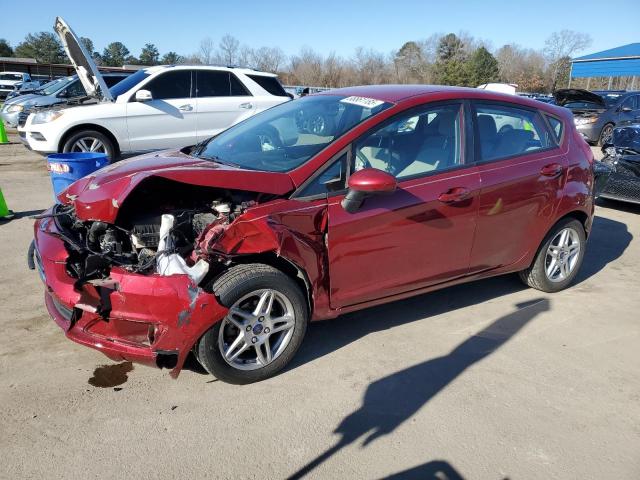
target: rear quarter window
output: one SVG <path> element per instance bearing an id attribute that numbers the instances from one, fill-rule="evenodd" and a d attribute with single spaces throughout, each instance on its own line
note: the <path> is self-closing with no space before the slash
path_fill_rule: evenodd
<path id="1" fill-rule="evenodd" d="M 560 144 L 564 128 L 563 122 L 557 118 L 547 115 L 545 115 L 551 128 L 551 130 L 556 142 Z"/>
<path id="2" fill-rule="evenodd" d="M 258 85 L 264 89 L 269 93 L 276 96 L 287 96 L 286 92 L 276 77 L 270 77 L 258 75 L 246 75 L 252 80 L 259 84 Z"/>

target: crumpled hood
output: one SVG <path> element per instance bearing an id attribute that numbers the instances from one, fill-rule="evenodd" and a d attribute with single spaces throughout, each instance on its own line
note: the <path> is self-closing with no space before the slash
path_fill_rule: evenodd
<path id="1" fill-rule="evenodd" d="M 599 95 L 590 91 L 581 89 L 563 89 L 555 91 L 554 95 L 557 105 L 562 106 L 571 102 L 588 102 L 596 104 L 601 108 L 605 109 L 606 105 L 604 99 Z"/>
<path id="2" fill-rule="evenodd" d="M 151 177 L 160 177 L 179 182 L 193 185 L 255 192 L 278 195 L 283 195 L 293 190 L 295 185 L 288 174 L 240 169 L 189 156 L 179 151 L 165 151 L 132 158 L 110 165 L 77 181 L 58 196 L 61 202 L 74 205 L 78 218 L 85 221 L 89 220 L 113 223 L 120 207 L 128 195 L 145 179 Z"/>

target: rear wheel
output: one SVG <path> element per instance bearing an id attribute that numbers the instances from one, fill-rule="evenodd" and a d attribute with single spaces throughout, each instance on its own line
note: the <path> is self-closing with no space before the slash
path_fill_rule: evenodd
<path id="1" fill-rule="evenodd" d="M 207 371 L 226 383 L 245 384 L 269 378 L 286 366 L 296 353 L 305 335 L 308 315 L 305 297 L 296 283 L 281 271 L 264 264 L 249 264 L 233 266 L 213 283 L 212 290 L 223 305 L 229 308 L 228 315 L 203 335 L 196 347 L 197 358 Z"/>
<path id="2" fill-rule="evenodd" d="M 562 290 L 569 286 L 575 278 L 583 261 L 586 244 L 586 237 L 584 228 L 578 220 L 572 219 L 566 219 L 559 222 L 545 238 L 530 268 L 519 272 L 520 277 L 523 282 L 533 288 L 550 293 Z"/>
<path id="3" fill-rule="evenodd" d="M 117 151 L 114 144 L 111 139 L 104 134 L 94 130 L 84 130 L 71 135 L 65 142 L 62 150 L 64 153 L 71 152 L 82 152 L 105 153 L 112 163 L 117 157 Z"/>

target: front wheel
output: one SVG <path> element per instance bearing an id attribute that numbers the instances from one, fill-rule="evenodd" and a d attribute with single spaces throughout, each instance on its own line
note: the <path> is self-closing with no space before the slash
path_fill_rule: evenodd
<path id="1" fill-rule="evenodd" d="M 612 124 L 606 124 L 603 128 L 601 132 L 600 136 L 598 140 L 598 146 L 602 147 L 606 143 L 611 139 L 613 133 L 614 127 Z"/>
<path id="2" fill-rule="evenodd" d="M 557 223 L 545 238 L 531 266 L 527 269 L 519 272 L 521 280 L 530 287 L 549 293 L 560 291 L 569 286 L 575 278 L 583 261 L 586 245 L 586 235 L 583 225 L 576 219 L 566 219 Z"/>
<path id="3" fill-rule="evenodd" d="M 265 264 L 248 264 L 233 266 L 213 283 L 213 292 L 223 305 L 229 308 L 227 316 L 206 332 L 197 344 L 196 356 L 205 369 L 220 380 L 236 384 L 247 384 L 271 377 L 287 365 L 300 347 L 306 331 L 308 313 L 305 298 L 297 284 L 281 271 Z"/>
<path id="4" fill-rule="evenodd" d="M 66 141 L 63 146 L 62 153 L 73 152 L 83 152 L 102 153 L 106 154 L 110 162 L 117 160 L 117 151 L 111 139 L 104 134 L 100 132 L 92 130 L 84 130 L 71 135 Z"/>

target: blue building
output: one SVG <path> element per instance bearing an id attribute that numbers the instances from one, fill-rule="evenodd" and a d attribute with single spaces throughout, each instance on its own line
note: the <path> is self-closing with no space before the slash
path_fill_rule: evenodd
<path id="1" fill-rule="evenodd" d="M 613 88 L 631 90 L 640 88 L 640 65 L 640 42 L 626 45 L 572 59 L 571 63 L 570 84 L 575 79 L 586 79 L 586 90 L 591 87 L 600 88 L 604 86 L 602 81 L 606 79 L 606 85 L 609 90 Z M 598 79 L 593 81 L 596 85 L 591 85 L 593 79 Z"/>

